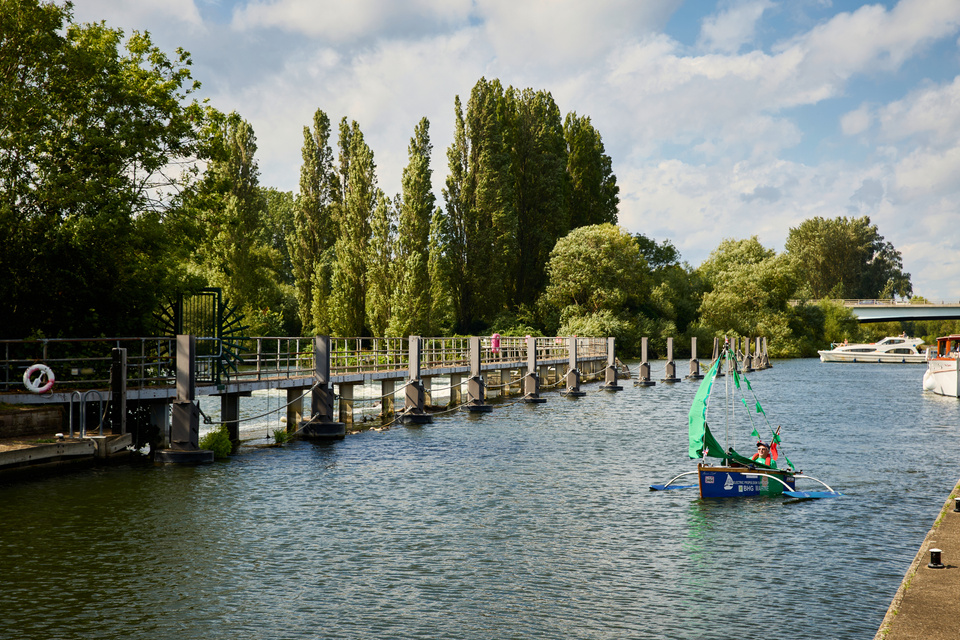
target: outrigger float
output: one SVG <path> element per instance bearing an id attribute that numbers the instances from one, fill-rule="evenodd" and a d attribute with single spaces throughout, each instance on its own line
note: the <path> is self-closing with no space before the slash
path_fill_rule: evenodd
<path id="1" fill-rule="evenodd" d="M 689 457 L 700 460 L 696 469 L 679 474 L 664 484 L 650 485 L 650 491 L 699 488 L 700 498 L 737 498 L 759 496 L 786 496 L 802 499 L 839 497 L 843 495 L 819 480 L 796 470 L 792 462 L 780 451 L 780 427 L 773 429 L 748 380 L 738 368 L 738 362 L 727 340 L 697 391 L 689 413 Z M 770 432 L 769 457 L 762 459 L 755 455 L 751 458 L 742 455 L 730 447 L 721 446 L 708 425 L 707 418 L 708 401 L 716 378 L 726 365 L 725 385 L 727 400 L 724 404 L 724 419 L 729 435 L 737 390 L 755 437 L 762 443 L 754 418 L 755 413 L 760 415 Z M 811 480 L 822 486 L 823 490 L 803 491 L 795 489 L 797 479 Z M 698 484 L 681 484 L 678 480 L 697 475 Z M 721 464 L 707 464 L 707 457 L 721 459 Z M 787 464 L 785 468 L 778 468 L 778 458 Z M 747 399 L 744 387 L 752 396 L 752 403 Z"/>

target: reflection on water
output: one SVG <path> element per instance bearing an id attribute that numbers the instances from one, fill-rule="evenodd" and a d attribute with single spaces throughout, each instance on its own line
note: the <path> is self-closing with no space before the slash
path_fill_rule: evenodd
<path id="1" fill-rule="evenodd" d="M 451 413 L 426 426 L 361 433 L 327 446 L 301 442 L 278 448 L 249 448 L 229 462 L 199 467 L 118 467 L 0 487 L 0 580 L 5 606 L 0 621 L 1 638 L 654 638 L 751 637 L 872 638 L 909 563 L 958 476 L 957 458 L 959 403 L 921 393 L 922 366 L 826 364 L 811 361 L 777 362 L 774 369 L 753 374 L 754 387 L 772 420 L 783 425 L 786 452 L 797 465 L 848 494 L 844 499 L 809 502 L 768 499 L 700 502 L 693 491 L 648 492 L 647 487 L 688 469 L 685 417 L 696 385 L 688 382 L 566 399 L 549 393 L 547 406 L 503 405 L 481 419 Z M 252 397 L 241 402 L 250 416 L 285 403 L 285 399 Z"/>

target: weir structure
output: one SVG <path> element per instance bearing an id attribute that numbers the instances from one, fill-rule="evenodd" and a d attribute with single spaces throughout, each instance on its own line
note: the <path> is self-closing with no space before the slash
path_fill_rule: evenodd
<path id="1" fill-rule="evenodd" d="M 163 449 L 180 452 L 197 451 L 200 413 L 197 396 L 220 397 L 220 423 L 226 424 L 232 441 L 239 441 L 241 399 L 261 389 L 286 390 L 286 430 L 306 438 L 341 439 L 354 420 L 356 385 L 380 382 L 380 417 L 415 424 L 432 421 L 431 412 L 454 408 L 474 412 L 488 412 L 487 395 L 522 395 L 522 403 L 542 403 L 541 385 L 552 387 L 566 382 L 566 394 L 577 397 L 581 374 L 592 378 L 609 371 L 616 347 L 612 338 L 552 337 L 352 338 L 322 336 L 310 338 L 263 337 L 245 339 L 231 356 L 230 368 L 217 359 L 216 339 L 182 335 L 176 337 L 67 340 L 0 341 L 0 401 L 19 405 L 61 405 L 72 419 L 91 416 L 102 425 L 105 412 L 81 399 L 93 391 L 113 412 L 113 429 L 126 433 L 124 404 L 132 403 L 159 428 Z M 57 378 L 50 393 L 29 393 L 20 381 L 25 370 L 37 362 L 48 365 Z M 449 380 L 449 403 L 443 407 L 433 404 L 433 382 L 437 379 Z M 310 396 L 309 412 L 304 412 L 303 399 Z M 197 348 L 197 341 L 207 341 L 203 350 Z M 460 388 L 466 382 L 466 399 Z"/>

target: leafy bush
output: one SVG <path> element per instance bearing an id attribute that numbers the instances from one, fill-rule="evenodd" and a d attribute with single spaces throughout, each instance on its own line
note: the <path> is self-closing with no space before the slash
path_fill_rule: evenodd
<path id="1" fill-rule="evenodd" d="M 216 459 L 228 459 L 233 449 L 233 445 L 230 439 L 228 429 L 226 424 L 221 424 L 220 426 L 204 435 L 200 440 L 199 445 L 201 449 L 213 451 Z"/>

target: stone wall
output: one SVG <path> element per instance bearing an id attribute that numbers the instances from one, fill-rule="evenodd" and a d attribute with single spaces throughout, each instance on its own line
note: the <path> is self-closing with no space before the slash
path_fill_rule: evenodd
<path id="1" fill-rule="evenodd" d="M 59 406 L 47 406 L 43 407 L 6 407 L 0 411 L 0 438 L 37 437 L 41 436 L 50 437 L 55 433 L 63 431 L 64 417 L 63 408 Z"/>

